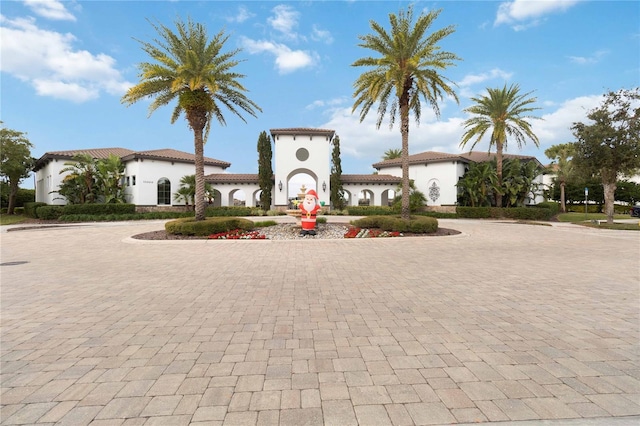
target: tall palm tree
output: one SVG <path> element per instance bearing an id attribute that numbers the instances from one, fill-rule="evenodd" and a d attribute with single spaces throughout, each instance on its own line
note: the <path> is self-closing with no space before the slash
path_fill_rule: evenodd
<path id="1" fill-rule="evenodd" d="M 222 110 L 223 106 L 244 121 L 243 111 L 255 117 L 257 111 L 261 111 L 259 106 L 245 96 L 246 89 L 238 81 L 245 76 L 231 70 L 241 62 L 234 58 L 240 49 L 224 52 L 222 50 L 228 38 L 222 30 L 209 41 L 205 26 L 189 19 L 187 24 L 179 20 L 175 23 L 177 34 L 164 25 L 152 25 L 161 38 L 153 43 L 141 42 L 142 48 L 154 62 L 144 62 L 138 65 L 140 72 L 140 82 L 128 90 L 122 99 L 123 103 L 130 105 L 140 100 L 155 97 L 149 108 L 149 114 L 177 98 L 177 104 L 170 119 L 173 124 L 183 112 L 190 127 L 194 131 L 196 192 L 195 201 L 195 220 L 205 220 L 204 147 L 210 128 L 211 122 L 215 117 L 221 125 L 227 125 Z"/>
<path id="2" fill-rule="evenodd" d="M 359 36 L 361 47 L 370 49 L 379 55 L 378 57 L 364 57 L 354 62 L 352 66 L 371 67 L 357 78 L 355 84 L 353 112 L 361 106 L 360 121 L 362 122 L 374 105 L 378 105 L 376 125 L 378 129 L 388 112 L 392 129 L 397 113 L 400 119 L 400 129 L 402 140 L 402 200 L 401 215 L 405 220 L 410 218 L 410 191 L 408 159 L 409 113 L 413 112 L 415 120 L 419 123 L 421 112 L 421 98 L 434 109 L 436 116 L 440 115 L 438 101 L 443 99 L 443 95 L 449 96 L 458 101 L 457 95 L 449 84 L 456 85 L 439 73 L 460 59 L 455 54 L 441 50 L 438 43 L 456 30 L 453 26 L 448 26 L 429 34 L 427 32 L 442 10 L 434 10 L 421 15 L 414 21 L 413 8 L 409 7 L 407 11 L 400 10 L 399 15 L 389 14 L 390 26 L 390 33 L 375 21 L 369 22 L 374 34 Z"/>
<path id="3" fill-rule="evenodd" d="M 568 177 L 572 174 L 573 170 L 571 159 L 575 153 L 575 145 L 572 143 L 566 143 L 552 146 L 545 151 L 545 155 L 552 160 L 551 164 L 552 168 L 550 171 L 556 175 L 556 181 L 560 186 L 561 213 L 566 213 L 566 201 L 565 190 Z"/>
<path id="4" fill-rule="evenodd" d="M 494 145 L 496 149 L 497 171 L 497 180 L 496 205 L 502 208 L 502 184 L 503 152 L 507 147 L 507 136 L 513 137 L 520 148 L 526 143 L 526 139 L 530 138 L 536 146 L 540 146 L 537 136 L 533 133 L 529 119 L 538 119 L 539 117 L 525 115 L 540 108 L 530 106 L 538 100 L 534 97 L 528 98 L 531 93 L 519 94 L 520 87 L 516 84 L 512 84 L 508 89 L 506 85 L 502 88 L 487 88 L 488 95 L 470 98 L 477 103 L 463 111 L 475 115 L 463 123 L 466 130 L 460 143 L 461 148 L 465 146 L 470 140 L 475 138 L 471 146 L 471 151 L 490 129 L 492 130 L 489 145 L 489 151 Z"/>

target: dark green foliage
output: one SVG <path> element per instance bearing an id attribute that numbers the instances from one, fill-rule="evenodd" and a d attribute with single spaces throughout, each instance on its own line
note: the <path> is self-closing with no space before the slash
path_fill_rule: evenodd
<path id="1" fill-rule="evenodd" d="M 230 216 L 252 216 L 257 215 L 251 207 L 233 206 L 223 206 L 221 207 L 207 207 L 205 213 L 207 217 Z"/>
<path id="2" fill-rule="evenodd" d="M 18 188 L 15 198 L 15 207 L 23 207 L 26 202 L 35 202 L 35 190 L 33 189 Z M 9 203 L 10 187 L 8 183 L 4 182 L 0 182 L 0 206 L 3 208 L 7 208 Z"/>
<path id="3" fill-rule="evenodd" d="M 502 219 L 506 218 L 510 219 L 525 220 L 550 220 L 554 215 L 553 210 L 549 208 L 516 207 L 508 208 L 486 207 L 470 207 L 458 206 L 457 211 L 458 217 L 463 218 L 481 218 Z"/>
<path id="4" fill-rule="evenodd" d="M 410 193 L 409 202 L 409 209 L 412 214 L 422 209 L 427 201 L 425 194 L 418 190 L 415 185 L 415 182 L 412 178 L 409 182 Z M 396 196 L 393 201 L 392 206 L 393 210 L 397 213 L 401 212 L 402 204 L 402 185 L 399 185 L 396 189 Z"/>
<path id="5" fill-rule="evenodd" d="M 25 178 L 29 176 L 35 160 L 31 156 L 31 149 L 33 146 L 30 141 L 26 138 L 25 133 L 1 127 L 0 128 L 0 177 L 8 183 L 9 188 L 7 202 L 8 214 L 14 214 L 14 210 L 16 206 L 16 198 L 20 182 Z"/>
<path id="6" fill-rule="evenodd" d="M 206 236 L 217 233 L 226 232 L 237 229 L 250 230 L 255 226 L 253 222 L 249 220 L 235 217 L 231 218 L 217 218 L 210 218 L 200 221 L 195 220 L 195 218 L 185 218 L 172 221 L 166 223 L 165 228 L 166 232 L 172 234 L 201 236 Z"/>
<path id="7" fill-rule="evenodd" d="M 383 215 L 393 215 L 397 213 L 390 207 L 386 206 L 349 206 L 345 208 L 347 209 L 348 215 L 355 216 L 360 216 Z"/>
<path id="8" fill-rule="evenodd" d="M 257 145 L 258 155 L 258 180 L 261 191 L 260 200 L 262 210 L 266 212 L 270 209 L 272 201 L 273 176 L 272 163 L 272 155 L 271 140 L 267 132 L 262 131 L 259 136 Z"/>
<path id="9" fill-rule="evenodd" d="M 259 221 L 254 223 L 254 225 L 256 228 L 260 228 L 273 226 L 277 225 L 277 222 L 273 220 L 269 220 L 265 221 Z"/>
<path id="10" fill-rule="evenodd" d="M 560 207 L 560 203 L 549 201 L 545 202 L 542 202 L 532 206 L 530 207 L 537 208 L 545 208 L 550 209 L 553 216 L 557 215 L 560 211 L 561 205 Z"/>
<path id="11" fill-rule="evenodd" d="M 46 203 L 40 202 L 29 202 L 24 204 L 24 215 L 31 218 L 37 218 L 37 209 L 42 206 L 46 206 Z"/>
<path id="12" fill-rule="evenodd" d="M 56 220 L 63 215 L 64 206 L 52 205 L 45 205 L 37 208 L 36 214 L 38 219 L 47 220 Z"/>
<path id="13" fill-rule="evenodd" d="M 640 185 L 634 182 L 628 181 L 618 181 L 616 190 L 615 191 L 615 199 L 618 201 L 625 202 L 634 205 L 640 202 Z"/>
<path id="14" fill-rule="evenodd" d="M 416 215 L 425 216 L 444 219 L 454 219 L 458 218 L 458 217 L 457 213 L 453 213 L 437 212 L 425 211 L 427 212 L 417 212 L 412 214 L 412 215 Z"/>
<path id="15" fill-rule="evenodd" d="M 326 224 L 327 222 L 327 218 L 325 217 L 317 217 L 316 219 L 316 223 L 321 224 Z"/>
<path id="16" fill-rule="evenodd" d="M 119 204 L 70 204 L 64 206 L 64 215 L 77 214 L 95 215 L 114 214 L 130 214 L 135 213 L 135 204 L 130 204 L 121 203 Z"/>
<path id="17" fill-rule="evenodd" d="M 331 164 L 330 187 L 330 201 L 332 207 L 338 210 L 344 209 L 346 203 L 343 186 L 341 178 L 342 174 L 340 151 L 340 140 L 337 135 L 332 142 L 333 146 Z"/>
<path id="18" fill-rule="evenodd" d="M 403 219 L 398 216 L 371 216 L 351 221 L 352 225 L 362 228 L 377 228 L 386 231 L 398 232 L 425 233 L 435 233 L 438 229 L 438 222 L 436 218 L 423 216 L 411 216 L 409 220 Z"/>

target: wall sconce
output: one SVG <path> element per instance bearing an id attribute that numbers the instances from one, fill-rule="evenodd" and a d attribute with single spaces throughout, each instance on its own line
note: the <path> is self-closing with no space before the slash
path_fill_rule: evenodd
<path id="1" fill-rule="evenodd" d="M 280 192 L 282 191 L 283 187 L 282 181 L 279 181 L 278 186 Z"/>
<path id="2" fill-rule="evenodd" d="M 327 185 L 325 180 L 324 182 L 323 180 L 322 186 L 323 192 L 326 192 Z"/>

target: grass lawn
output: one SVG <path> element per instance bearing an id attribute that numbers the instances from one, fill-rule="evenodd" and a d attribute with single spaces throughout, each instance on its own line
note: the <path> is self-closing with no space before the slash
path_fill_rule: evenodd
<path id="1" fill-rule="evenodd" d="M 0 225 L 10 225 L 20 223 L 26 220 L 27 219 L 25 216 L 21 215 L 11 215 L 4 214 L 0 215 Z"/>
<path id="2" fill-rule="evenodd" d="M 557 217 L 560 222 L 568 222 L 577 223 L 586 221 L 597 220 L 606 220 L 607 218 L 606 214 L 602 213 L 587 213 L 589 214 L 574 212 L 570 212 L 568 213 L 560 213 Z M 629 219 L 632 217 L 627 214 L 614 214 L 614 220 L 619 219 Z"/>
<path id="3" fill-rule="evenodd" d="M 601 213 L 588 213 L 585 220 L 585 213 L 570 212 L 570 213 L 559 214 L 557 218 L 561 222 L 569 222 L 589 227 L 604 229 L 627 230 L 640 231 L 640 219 L 634 218 L 627 214 L 618 214 L 614 215 L 614 220 L 631 219 L 638 219 L 633 223 L 615 223 L 611 225 L 604 223 L 592 223 L 591 220 L 597 220 L 599 221 L 606 220 L 606 215 Z"/>

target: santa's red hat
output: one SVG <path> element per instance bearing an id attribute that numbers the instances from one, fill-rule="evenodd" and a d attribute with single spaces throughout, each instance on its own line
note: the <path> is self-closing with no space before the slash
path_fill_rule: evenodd
<path id="1" fill-rule="evenodd" d="M 315 190 L 312 189 L 312 190 L 307 191 L 307 195 L 311 195 L 317 199 L 318 197 L 318 196 Z"/>

